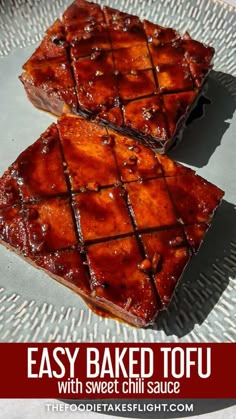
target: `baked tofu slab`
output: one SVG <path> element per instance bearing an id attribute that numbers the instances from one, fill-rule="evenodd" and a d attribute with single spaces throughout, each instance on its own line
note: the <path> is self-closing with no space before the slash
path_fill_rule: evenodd
<path id="1" fill-rule="evenodd" d="M 79 117 L 67 114 L 61 116 L 57 124 L 52 124 L 38 140 L 21 154 L 0 179 L 0 239 L 2 244 L 15 251 L 35 266 L 44 270 L 50 275 L 79 294 L 94 311 L 112 316 L 138 327 L 143 327 L 153 323 L 161 310 L 167 308 L 186 265 L 198 249 L 211 223 L 213 215 L 223 196 L 222 191 L 187 168 L 149 149 L 138 141 Z M 121 43 L 121 38 L 114 33 L 114 42 Z"/>
<path id="2" fill-rule="evenodd" d="M 206 79 L 213 65 L 214 49 L 191 38 L 188 33 L 182 35 L 172 28 L 165 28 L 147 21 L 142 21 L 136 16 L 116 10 L 106 6 L 102 8 L 97 4 L 83 0 L 76 0 L 48 30 L 41 44 L 25 64 L 20 78 L 32 103 L 37 107 L 58 115 L 66 111 L 78 113 L 114 128 L 120 132 L 141 140 L 159 152 L 164 153 L 177 142 L 181 135 L 186 119 L 197 102 Z"/>

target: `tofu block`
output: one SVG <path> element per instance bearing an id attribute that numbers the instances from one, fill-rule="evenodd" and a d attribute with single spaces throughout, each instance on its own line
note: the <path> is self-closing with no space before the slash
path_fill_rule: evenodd
<path id="1" fill-rule="evenodd" d="M 213 66 L 214 49 L 190 37 L 188 33 L 181 34 L 173 28 L 167 28 L 146 20 L 142 21 L 137 16 L 117 10 L 107 6 L 102 7 L 97 4 L 83 0 L 75 0 L 64 12 L 61 20 L 57 20 L 47 31 L 42 43 L 27 61 L 20 77 L 29 98 L 34 105 L 57 115 L 68 111 L 96 121 L 142 142 L 163 154 L 177 144 L 187 119 L 197 102 L 209 73 Z"/>
<path id="2" fill-rule="evenodd" d="M 222 191 L 184 166 L 158 154 L 138 141 L 74 115 L 63 115 L 57 124 L 52 124 L 32 146 L 28 147 L 6 171 L 0 179 L 0 242 L 26 259 L 31 264 L 42 269 L 52 277 L 78 294 L 95 313 L 116 318 L 138 327 L 145 327 L 154 323 L 162 310 L 167 309 L 186 266 L 197 252 L 211 223 L 215 211 L 224 195 Z"/>

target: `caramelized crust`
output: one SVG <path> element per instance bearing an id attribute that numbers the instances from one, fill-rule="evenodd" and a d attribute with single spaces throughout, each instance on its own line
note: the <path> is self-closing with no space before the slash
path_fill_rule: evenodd
<path id="1" fill-rule="evenodd" d="M 132 47 L 136 45 L 146 45 L 146 38 L 144 30 L 142 23 L 138 17 L 133 15 L 128 14 L 106 6 L 103 8 L 108 27 L 111 40 L 112 46 L 114 50 L 121 48 L 127 48 Z"/>
<path id="2" fill-rule="evenodd" d="M 164 154 L 176 141 L 187 117 L 195 104 L 205 80 L 212 67 L 213 49 L 191 38 L 187 33 L 182 36 L 176 31 L 147 21 L 142 22 L 138 17 L 107 7 L 102 8 L 97 4 L 83 0 L 75 0 L 64 13 L 61 21 L 57 20 L 47 32 L 41 44 L 23 67 L 24 71 L 20 78 L 24 85 L 29 98 L 35 106 L 59 115 L 68 110 L 96 120 L 143 141 Z"/>
<path id="3" fill-rule="evenodd" d="M 45 60 L 48 61 L 52 60 L 52 62 L 57 61 L 66 62 L 67 56 L 65 47 L 67 46 L 65 33 L 64 26 L 58 18 L 51 27 L 47 31 L 45 36 L 40 45 L 33 54 L 28 61 L 24 64 L 23 69 L 28 70 L 32 69 L 33 66 L 39 66 L 45 62 Z"/>
<path id="4" fill-rule="evenodd" d="M 21 154 L 0 179 L 0 242 L 24 256 L 34 265 L 45 270 L 48 274 L 80 295 L 93 310 L 100 314 L 108 314 L 139 327 L 153 323 L 159 311 L 167 307 L 191 254 L 197 252 L 205 233 L 209 226 L 214 212 L 223 197 L 223 191 L 196 175 L 193 171 L 157 154 L 137 141 L 72 115 L 63 115 L 57 125 L 53 124 L 36 142 Z"/>

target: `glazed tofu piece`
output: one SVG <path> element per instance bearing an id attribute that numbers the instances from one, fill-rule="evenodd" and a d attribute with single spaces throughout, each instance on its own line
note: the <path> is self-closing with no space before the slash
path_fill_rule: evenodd
<path id="1" fill-rule="evenodd" d="M 67 54 L 66 50 L 67 44 L 65 31 L 64 26 L 58 18 L 53 24 L 46 32 L 45 36 L 42 42 L 27 62 L 23 65 L 23 69 L 27 70 L 33 67 L 34 65 L 37 66 L 41 64 L 47 63 L 47 61 L 56 62 L 67 62 Z"/>
<path id="2" fill-rule="evenodd" d="M 147 258 L 151 261 L 152 265 L 151 269 L 155 285 L 158 291 L 163 307 L 168 305 L 174 292 L 176 285 L 184 270 L 190 258 L 190 251 L 186 243 L 182 228 L 174 228 L 169 230 L 164 230 L 142 235 L 142 241 L 143 241 Z"/>
<path id="3" fill-rule="evenodd" d="M 146 20 L 144 20 L 144 27 L 147 38 L 149 44 L 157 46 L 163 46 L 163 44 L 173 44 L 177 40 L 181 38 L 181 35 L 175 30 L 171 28 L 163 27 L 159 25 L 153 23 Z"/>
<path id="4" fill-rule="evenodd" d="M 90 190 L 97 189 L 102 186 L 106 186 L 116 184 L 119 180 L 119 174 L 113 153 L 111 147 L 107 142 L 107 132 L 105 128 L 99 126 L 86 121 L 82 121 L 81 118 L 71 118 L 63 115 L 58 124 L 59 131 L 66 165 L 71 184 L 72 190 L 77 191 L 86 188 Z"/>
<path id="5" fill-rule="evenodd" d="M 213 215 L 223 196 L 222 191 L 187 168 L 153 151 L 138 141 L 74 115 L 63 115 L 57 124 L 52 124 L 36 142 L 21 154 L 0 179 L 0 242 L 16 252 L 82 297 L 92 310 L 101 315 L 109 315 L 138 327 L 144 327 L 154 323 L 160 311 L 167 308 L 175 291 L 184 270 L 192 255 L 196 254 L 212 220 Z"/>
<path id="6" fill-rule="evenodd" d="M 72 64 L 76 82 L 76 87 L 79 105 L 86 111 L 95 113 L 105 109 L 113 108 L 118 97 L 118 92 L 116 86 L 115 76 L 113 70 L 113 61 L 111 52 L 98 52 L 95 59 L 91 59 L 91 57 L 82 58 Z"/>
<path id="7" fill-rule="evenodd" d="M 156 86 L 154 76 L 152 70 L 133 71 L 133 69 L 130 73 L 122 74 L 118 75 L 117 79 L 118 83 L 118 87 L 121 99 L 125 102 L 136 98 L 140 98 L 145 96 L 152 95 L 156 90 Z"/>
<path id="8" fill-rule="evenodd" d="M 198 224 L 196 223 L 191 225 L 187 225 L 184 227 L 186 238 L 193 252 L 196 254 L 199 249 L 206 233 L 210 225 L 206 223 L 202 223 Z"/>
<path id="9" fill-rule="evenodd" d="M 48 253 L 73 246 L 77 244 L 77 239 L 72 216 L 72 212 L 68 198 L 58 198 L 60 197 L 24 205 L 23 206 L 23 214 L 25 221 L 27 235 L 29 243 L 29 254 L 35 255 Z"/>
<path id="10" fill-rule="evenodd" d="M 59 136 L 56 124 L 52 124 L 50 128 L 31 146 L 19 156 L 12 170 L 18 185 L 19 191 L 24 201 L 30 201 L 41 198 L 54 196 L 68 192 L 64 174 L 62 154 L 60 148 Z"/>
<path id="11" fill-rule="evenodd" d="M 143 260 L 137 241 L 135 237 L 128 237 L 126 238 L 114 240 L 89 246 L 87 250 L 88 254 L 89 267 L 91 272 L 91 286 L 94 297 L 100 301 L 105 303 L 110 309 L 111 312 L 116 316 L 119 309 L 119 317 L 129 322 L 133 317 L 133 322 L 138 326 L 143 326 L 149 318 L 154 319 L 160 307 L 153 284 L 148 274 L 142 271 L 139 267 Z"/>
<path id="12" fill-rule="evenodd" d="M 163 96 L 163 100 L 166 111 L 166 116 L 168 123 L 169 133 L 174 136 L 178 131 L 188 114 L 190 108 L 197 98 L 198 94 L 197 90 L 193 91 L 173 93 L 167 94 Z"/>
<path id="13" fill-rule="evenodd" d="M 182 35 L 172 28 L 166 28 L 154 23 L 140 20 L 138 16 L 83 0 L 75 0 L 64 13 L 61 20 L 57 20 L 47 32 L 40 46 L 23 67 L 24 71 L 20 78 L 24 85 L 29 98 L 34 105 L 57 115 L 69 111 L 97 121 L 150 146 L 157 151 L 164 154 L 171 147 L 177 143 L 187 118 L 197 102 L 206 79 L 211 69 L 214 52 L 213 48 L 192 39 L 188 33 Z"/>
<path id="14" fill-rule="evenodd" d="M 177 222 L 174 207 L 170 198 L 165 179 L 160 178 L 158 179 L 148 180 L 144 182 L 133 182 L 126 185 L 126 188 L 128 193 L 130 205 L 131 206 L 137 228 L 140 231 L 150 228 L 154 228 L 170 226 L 174 226 Z"/>
<path id="15" fill-rule="evenodd" d="M 139 137 L 140 133 L 151 140 L 156 136 L 158 136 L 160 142 L 164 144 L 168 141 L 168 128 L 167 123 L 166 116 L 162 108 L 162 103 L 159 96 L 155 96 L 153 99 L 149 97 L 128 102 L 128 104 L 124 106 L 124 119 L 125 123 L 136 136 Z M 154 143 L 151 144 L 155 147 Z"/>
<path id="16" fill-rule="evenodd" d="M 146 38 L 142 22 L 140 20 L 137 16 L 131 15 L 109 7 L 105 6 L 103 10 L 105 15 L 106 21 L 111 39 L 112 47 L 114 50 L 122 48 L 127 48 L 132 47 L 136 45 L 142 45 L 144 46 L 146 42 Z"/>
<path id="17" fill-rule="evenodd" d="M 142 180 L 162 176 L 162 168 L 155 154 L 148 148 L 141 145 L 138 141 L 113 132 L 109 130 L 109 134 L 108 140 L 112 143 L 115 156 L 122 182 L 130 182 L 136 180 Z"/>
<path id="18" fill-rule="evenodd" d="M 46 59 L 38 64 L 33 63 L 27 66 L 26 70 L 20 77 L 21 80 L 25 87 L 28 96 L 35 106 L 41 109 L 46 110 L 56 115 L 61 115 L 66 110 L 77 109 L 77 101 L 76 92 L 74 86 L 74 81 L 71 68 L 69 62 L 49 60 Z"/>
<path id="19" fill-rule="evenodd" d="M 132 47 L 115 50 L 113 52 L 114 64 L 116 71 L 122 74 L 130 73 L 140 70 L 151 69 L 152 65 L 150 56 L 148 48 L 145 42 L 142 44 L 136 45 Z"/>
<path id="20" fill-rule="evenodd" d="M 87 192 L 79 194 L 74 197 L 74 205 L 76 217 L 82 237 L 85 242 L 102 239 L 109 238 L 126 234 L 130 234 L 134 232 L 131 219 L 129 215 L 128 207 L 124 196 L 126 192 L 119 186 L 116 187 L 108 188 L 95 192 Z"/>
<path id="21" fill-rule="evenodd" d="M 206 223 L 210 221 L 213 215 L 216 204 L 218 202 L 220 195 L 219 189 L 201 177 L 196 175 L 191 173 L 180 176 L 166 178 L 169 192 L 175 205 L 176 211 L 184 224 Z"/>

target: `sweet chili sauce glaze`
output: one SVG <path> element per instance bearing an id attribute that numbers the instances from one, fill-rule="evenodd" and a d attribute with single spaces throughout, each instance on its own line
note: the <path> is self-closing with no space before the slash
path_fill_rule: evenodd
<path id="1" fill-rule="evenodd" d="M 156 153 L 138 141 L 74 115 L 63 115 L 56 124 L 52 125 L 35 143 L 23 152 L 4 174 L 0 180 L 0 238 L 1 242 L 24 257 L 35 266 L 44 269 L 48 274 L 80 295 L 91 308 L 99 314 L 112 316 L 135 326 L 142 327 L 154 322 L 159 312 L 168 306 L 181 276 L 192 255 L 196 253 L 211 222 L 213 215 L 223 196 L 222 191 L 197 175 L 192 170 Z"/>

